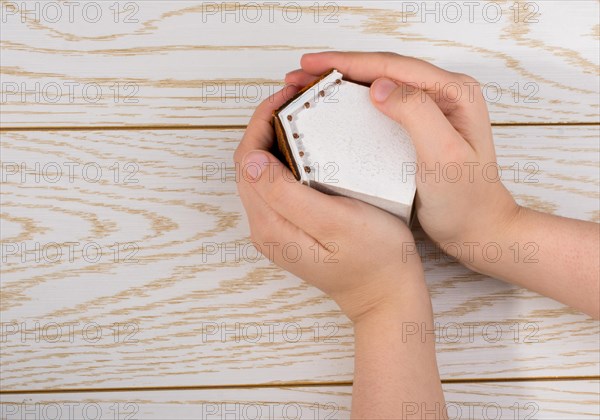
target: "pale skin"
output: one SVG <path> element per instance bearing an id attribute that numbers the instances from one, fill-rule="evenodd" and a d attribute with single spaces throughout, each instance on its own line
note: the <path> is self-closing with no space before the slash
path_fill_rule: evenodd
<path id="1" fill-rule="evenodd" d="M 238 188 L 249 218 L 252 240 L 258 243 L 297 243 L 303 251 L 301 260 L 290 262 L 277 247 L 261 246 L 273 262 L 329 294 L 355 325 L 355 372 L 352 407 L 352 418 L 419 418 L 434 411 L 444 419 L 444 400 L 435 357 L 434 339 L 431 334 L 406 335 L 407 326 L 420 325 L 423 331 L 433 325 L 431 305 L 419 256 L 414 251 L 412 233 L 400 220 L 381 210 L 355 200 L 325 195 L 296 182 L 287 168 L 269 153 L 274 136 L 270 123 L 271 113 L 297 91 L 292 86 L 266 100 L 256 111 L 234 157 L 241 170 Z M 519 206 L 501 182 L 483 174 L 482 168 L 496 162 L 491 126 L 485 101 L 476 81 L 468 76 L 443 70 L 424 61 L 389 53 L 353 53 L 327 52 L 302 56 L 301 69 L 286 74 L 286 83 L 302 87 L 330 68 L 336 68 L 348 79 L 371 84 L 371 100 L 380 111 L 403 125 L 409 133 L 417 151 L 418 167 L 429 170 L 451 163 L 469 169 L 458 180 L 423 176 L 425 170 L 417 173 L 417 215 L 423 230 L 443 249 L 461 249 L 460 261 L 472 270 L 519 285 L 567 304 L 597 319 L 600 315 L 599 224 L 545 214 Z M 502 252 L 489 256 L 480 252 L 484 246 L 491 243 Z M 452 95 L 456 90 L 440 90 L 447 84 L 462 86 L 462 95 Z"/>

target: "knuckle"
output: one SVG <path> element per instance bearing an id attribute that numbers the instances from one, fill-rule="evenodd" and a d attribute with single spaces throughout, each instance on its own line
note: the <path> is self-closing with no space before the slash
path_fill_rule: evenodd
<path id="1" fill-rule="evenodd" d="M 412 112 L 423 104 L 427 100 L 427 96 L 417 86 L 408 84 L 402 84 L 400 89 L 401 101 L 405 106 L 407 112 Z"/>

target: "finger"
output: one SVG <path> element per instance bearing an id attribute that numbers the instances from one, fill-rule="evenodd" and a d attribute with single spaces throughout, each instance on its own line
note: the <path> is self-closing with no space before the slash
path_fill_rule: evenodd
<path id="1" fill-rule="evenodd" d="M 421 89 L 428 91 L 435 91 L 441 88 L 440 84 L 456 81 L 457 75 L 442 69 L 430 63 L 419 59 L 386 52 L 373 53 L 357 52 L 325 52 L 306 54 L 301 59 L 302 69 L 309 74 L 318 75 L 334 67 L 350 80 L 366 83 L 371 83 L 378 78 L 387 77 L 405 83 L 417 83 Z"/>
<path id="2" fill-rule="evenodd" d="M 428 94 L 463 136 L 474 146 L 481 142 L 481 131 L 486 129 L 485 125 L 489 118 L 487 107 L 478 82 L 469 76 L 462 74 L 447 71 L 425 61 L 392 53 L 332 52 L 305 54 L 300 62 L 304 71 L 313 75 L 318 75 L 332 68 L 336 68 L 350 80 L 366 83 L 371 83 L 377 79 L 384 77 L 404 83 L 414 85 Z"/>
<path id="3" fill-rule="evenodd" d="M 256 109 L 247 127 L 243 137 L 234 154 L 234 161 L 241 165 L 242 158 L 248 151 L 257 149 L 264 150 L 269 150 L 273 143 L 274 132 L 271 124 L 273 112 L 281 106 L 298 92 L 298 87 L 291 85 L 286 85 L 283 89 L 263 101 Z"/>
<path id="4" fill-rule="evenodd" d="M 320 192 L 298 182 L 286 166 L 269 153 L 255 149 L 245 156 L 242 172 L 245 179 L 270 208 L 312 237 L 323 243 L 333 239 L 331 235 L 347 219 L 347 208 L 343 203 L 343 198 L 330 196 Z"/>
<path id="5" fill-rule="evenodd" d="M 386 78 L 382 78 L 375 81 L 371 87 L 371 97 L 374 104 L 379 110 L 389 117 L 398 122 L 408 131 L 415 147 L 419 161 L 433 165 L 454 159 L 457 152 L 468 145 L 457 132 L 430 97 L 422 91 L 411 86 L 400 84 Z"/>
<path id="6" fill-rule="evenodd" d="M 308 85 L 317 79 L 319 77 L 314 75 L 307 73 L 301 69 L 299 69 L 286 74 L 285 81 L 286 84 L 292 84 L 300 87 L 301 88 Z"/>
<path id="7" fill-rule="evenodd" d="M 298 251 L 301 250 L 301 255 L 312 255 L 316 250 L 315 246 L 322 248 L 319 242 L 301 229 L 280 215 L 267 205 L 258 193 L 248 185 L 247 189 L 240 187 L 240 196 L 244 205 L 250 228 L 251 240 L 256 249 L 274 263 L 300 277 L 306 276 L 310 274 L 304 270 L 311 269 L 298 261 Z M 328 252 L 325 248 L 320 251 Z"/>

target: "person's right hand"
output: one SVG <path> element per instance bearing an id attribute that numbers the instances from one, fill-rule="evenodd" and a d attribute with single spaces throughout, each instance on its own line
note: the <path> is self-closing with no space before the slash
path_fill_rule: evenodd
<path id="1" fill-rule="evenodd" d="M 424 61 L 391 53 L 358 53 L 326 52 L 304 55 L 301 61 L 302 69 L 287 74 L 286 83 L 305 85 L 329 69 L 336 68 L 349 80 L 371 83 L 371 96 L 373 104 L 386 115 L 400 123 L 410 134 L 417 153 L 417 213 L 420 224 L 432 239 L 443 246 L 453 242 L 461 246 L 465 243 L 491 240 L 508 227 L 519 213 L 520 208 L 499 179 L 488 111 L 479 85 L 472 77 L 446 71 Z M 462 262 L 469 266 L 469 261 L 461 258 Z"/>

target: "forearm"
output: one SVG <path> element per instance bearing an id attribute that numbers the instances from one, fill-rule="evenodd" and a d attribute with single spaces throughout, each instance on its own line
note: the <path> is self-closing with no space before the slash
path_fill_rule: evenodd
<path id="1" fill-rule="evenodd" d="M 597 318 L 599 317 L 600 276 L 599 269 L 600 253 L 599 249 L 600 233 L 600 224 L 564 218 L 522 208 L 510 227 L 487 239 L 481 246 L 481 252 L 473 252 L 473 262 L 466 264 L 478 272 L 516 284 L 557 300 Z M 501 250 L 501 256 L 497 256 L 496 249 Z"/>
<path id="2" fill-rule="evenodd" d="M 397 300 L 397 304 L 375 310 L 355 322 L 355 368 L 352 407 L 352 418 L 358 419 L 425 418 L 444 418 L 444 400 L 435 355 L 435 338 L 431 305 L 424 281 L 421 281 L 409 290 L 404 290 L 402 297 Z"/>

